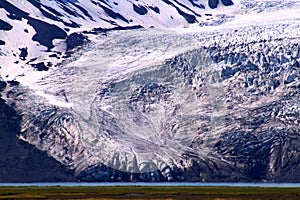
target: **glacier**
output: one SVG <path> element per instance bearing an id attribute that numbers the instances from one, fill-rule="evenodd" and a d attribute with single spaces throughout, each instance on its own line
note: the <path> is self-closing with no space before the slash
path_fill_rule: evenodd
<path id="1" fill-rule="evenodd" d="M 118 30 L 89 35 L 89 42 L 72 52 L 71 56 L 46 71 L 22 71 L 23 75 L 16 78 L 21 84 L 5 88 L 3 98 L 22 115 L 21 130 L 18 137 L 54 158 L 64 165 L 73 170 L 77 179 L 83 181 L 206 181 L 214 182 L 222 181 L 278 181 L 295 182 L 299 180 L 300 169 L 298 165 L 299 151 L 299 117 L 300 113 L 299 94 L 300 45 L 299 16 L 295 15 L 300 8 L 299 1 L 239 1 L 240 13 L 230 17 L 221 15 L 214 22 L 194 24 L 189 28 L 153 28 L 129 30 Z M 280 20 L 273 16 L 283 16 Z"/>

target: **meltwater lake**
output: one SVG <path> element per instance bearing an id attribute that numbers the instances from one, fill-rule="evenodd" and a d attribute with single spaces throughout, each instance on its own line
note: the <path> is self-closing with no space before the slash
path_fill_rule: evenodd
<path id="1" fill-rule="evenodd" d="M 75 182 L 39 182 L 37 183 L 0 183 L 0 187 L 7 186 L 19 187 L 22 186 L 36 186 L 40 187 L 53 186 L 65 186 L 69 187 L 80 186 L 91 186 L 89 187 L 98 186 L 187 186 L 185 187 L 192 186 L 208 186 L 229 187 L 268 187 L 289 188 L 300 187 L 300 183 L 224 183 L 205 183 L 195 182 L 165 183 L 158 183 L 136 182 L 105 182 L 97 183 Z"/>

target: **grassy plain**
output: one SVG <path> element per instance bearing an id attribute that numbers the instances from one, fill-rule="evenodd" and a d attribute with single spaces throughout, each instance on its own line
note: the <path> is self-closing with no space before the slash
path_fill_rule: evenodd
<path id="1" fill-rule="evenodd" d="M 160 186 L 117 186 L 81 187 L 64 187 L 60 186 L 48 187 L 29 187 L 0 187 L 0 199 L 59 199 L 64 200 L 68 199 L 95 200 L 136 199 L 153 199 L 157 200 L 161 199 L 174 200 L 194 200 L 198 199 L 209 200 L 272 200 L 300 200 L 300 188 L 272 188 L 250 187 L 186 187 L 180 186 L 176 187 Z"/>

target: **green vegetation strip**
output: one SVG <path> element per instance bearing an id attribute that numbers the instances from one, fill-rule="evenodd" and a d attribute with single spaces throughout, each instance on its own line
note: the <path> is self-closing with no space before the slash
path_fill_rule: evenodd
<path id="1" fill-rule="evenodd" d="M 126 199 L 133 199 L 137 195 L 140 197 L 145 197 L 145 199 L 149 199 L 148 197 L 158 196 L 160 197 L 177 196 L 212 197 L 203 199 L 217 199 L 221 197 L 225 199 L 252 199 L 247 197 L 253 197 L 253 199 L 269 199 L 277 197 L 276 199 L 300 199 L 300 188 L 272 188 L 250 187 L 179 187 L 145 186 L 112 186 L 90 187 L 64 187 L 58 186 L 50 187 L 0 187 L 0 199 L 72 199 L 70 198 L 79 199 L 94 199 L 108 197 L 108 199 L 120 199 L 121 196 L 126 196 Z M 135 198 L 139 200 L 144 198 Z"/>

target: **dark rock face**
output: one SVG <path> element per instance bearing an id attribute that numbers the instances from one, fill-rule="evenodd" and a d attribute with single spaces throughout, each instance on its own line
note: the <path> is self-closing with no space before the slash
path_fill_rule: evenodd
<path id="1" fill-rule="evenodd" d="M 185 18 L 187 22 L 193 24 L 191 23 L 196 23 L 197 21 L 196 17 L 193 15 L 186 13 L 179 9 L 177 9 L 179 14 Z"/>
<path id="2" fill-rule="evenodd" d="M 226 6 L 231 6 L 235 4 L 231 1 L 233 0 L 221 0 L 222 3 Z"/>
<path id="3" fill-rule="evenodd" d="M 199 14 L 193 13 L 196 15 L 192 15 L 185 12 L 173 3 L 171 1 L 167 0 L 162 0 L 167 4 L 173 6 L 181 16 L 185 18 L 185 20 L 189 23 L 196 23 L 197 21 L 196 17 L 194 16 Z M 189 10 L 193 12 L 192 10 L 187 8 Z"/>
<path id="4" fill-rule="evenodd" d="M 46 63 L 42 62 L 36 64 L 32 64 L 30 65 L 38 71 L 48 71 L 49 69 L 49 67 L 44 64 Z"/>
<path id="5" fill-rule="evenodd" d="M 36 19 L 31 18 L 27 19 L 29 20 L 28 22 L 37 32 L 33 37 L 32 39 L 35 41 L 39 42 L 42 45 L 46 46 L 48 49 L 49 50 L 53 48 L 54 47 L 53 42 L 54 39 L 65 39 L 67 35 L 65 31 L 58 27 L 58 26 L 50 24 L 47 23 Z"/>
<path id="6" fill-rule="evenodd" d="M 27 55 L 28 57 L 28 48 L 26 47 L 25 48 L 21 48 L 19 49 L 20 51 L 20 56 L 19 54 L 20 59 L 24 61 L 25 60 L 26 60 Z"/>
<path id="7" fill-rule="evenodd" d="M 159 14 L 160 14 L 160 9 L 157 7 L 150 6 L 149 8 L 155 12 Z"/>
<path id="8" fill-rule="evenodd" d="M 73 33 L 67 37 L 66 40 L 67 47 L 67 51 L 71 50 L 77 47 L 81 46 L 87 42 L 88 42 L 88 41 L 87 37 L 82 34 L 78 33 Z"/>
<path id="9" fill-rule="evenodd" d="M 7 87 L 7 83 L 4 81 L 0 80 L 0 92 L 1 92 Z"/>
<path id="10" fill-rule="evenodd" d="M 208 3 L 209 7 L 213 9 L 217 8 L 219 4 L 219 0 L 209 0 Z M 231 6 L 235 4 L 230 0 L 221 0 L 222 3 L 226 6 Z"/>
<path id="11" fill-rule="evenodd" d="M 8 82 L 10 86 L 17 86 L 21 83 L 17 81 L 12 80 L 14 81 L 8 81 L 7 84 Z"/>
<path id="12" fill-rule="evenodd" d="M 92 2 L 92 3 L 102 8 L 107 15 L 114 19 L 120 19 L 128 23 L 129 23 L 129 20 L 127 19 L 119 13 L 114 12 L 114 11 L 106 6 L 104 6 L 101 4 L 97 2 L 93 1 Z"/>
<path id="13" fill-rule="evenodd" d="M 0 30 L 8 31 L 12 29 L 13 27 L 8 23 L 0 19 Z"/>
<path id="14" fill-rule="evenodd" d="M 33 146 L 25 142 L 18 139 L 17 137 L 20 133 L 20 126 L 21 116 L 11 107 L 6 104 L 4 100 L 0 98 L 0 170 L 0 182 L 42 182 L 75 181 L 72 171 L 63 166 L 57 161 L 50 157 L 44 152 L 38 150 Z M 4 87 L 5 83 L 1 82 L 1 87 Z"/>
<path id="15" fill-rule="evenodd" d="M 209 7 L 213 9 L 217 8 L 218 4 L 219 4 L 219 0 L 209 0 L 208 3 Z"/>
<path id="16" fill-rule="evenodd" d="M 148 13 L 148 10 L 143 6 L 138 6 L 134 4 L 133 5 L 133 10 L 139 14 L 142 15 L 144 15 Z"/>

